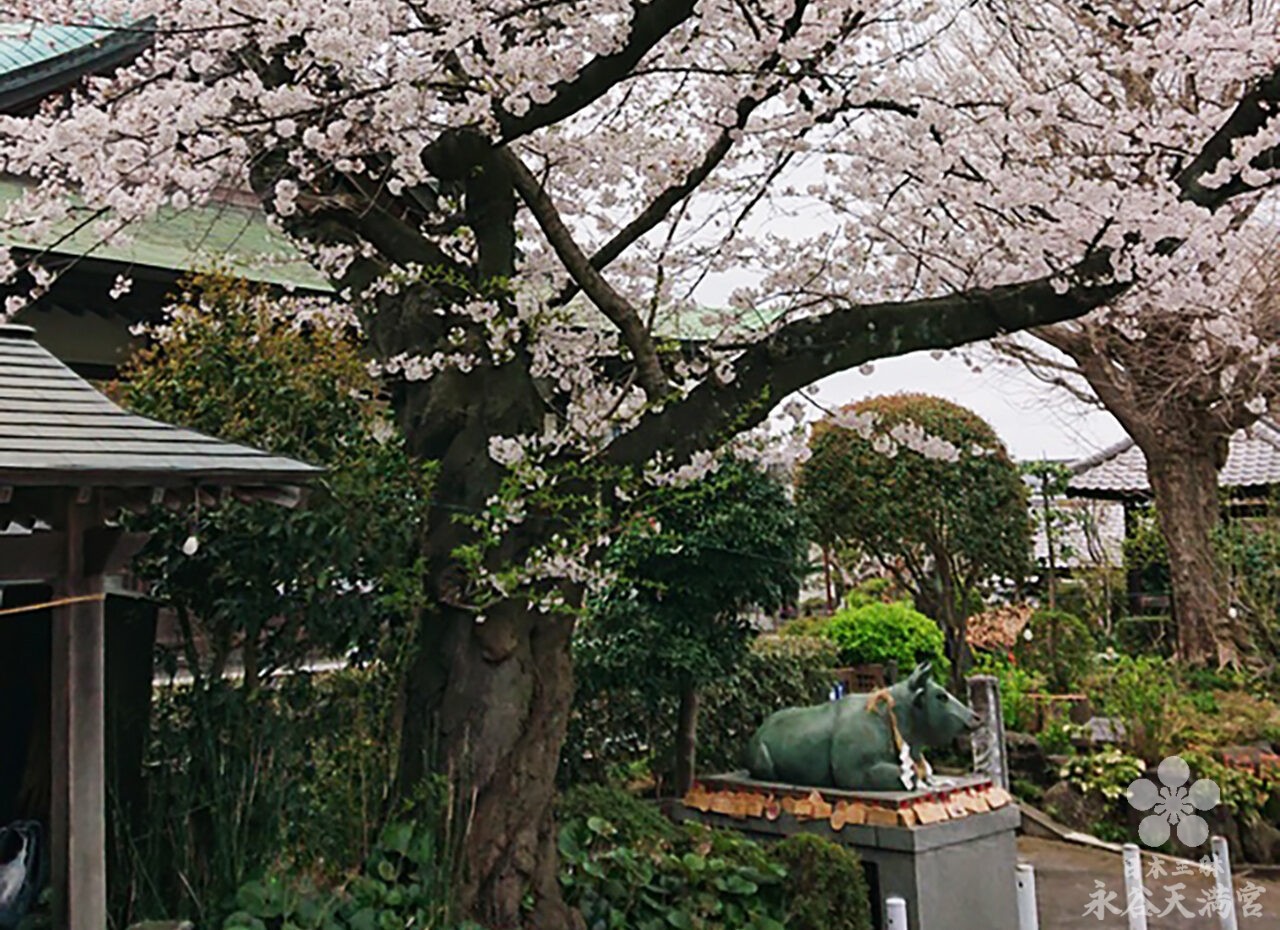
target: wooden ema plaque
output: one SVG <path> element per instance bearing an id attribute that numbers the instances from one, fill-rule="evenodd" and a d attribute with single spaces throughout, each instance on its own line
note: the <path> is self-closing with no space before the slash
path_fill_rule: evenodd
<path id="1" fill-rule="evenodd" d="M 687 807 L 705 813 L 719 814 L 741 820 L 761 817 L 774 822 L 785 812 L 799 821 L 825 820 L 837 832 L 850 825 L 890 826 L 911 829 L 928 826 L 995 810 L 1012 802 L 1012 797 L 1006 790 L 987 781 L 925 792 L 904 800 L 827 798 L 820 789 L 790 791 L 757 789 L 749 787 L 734 789 L 709 787 L 697 782 L 682 801 Z"/>

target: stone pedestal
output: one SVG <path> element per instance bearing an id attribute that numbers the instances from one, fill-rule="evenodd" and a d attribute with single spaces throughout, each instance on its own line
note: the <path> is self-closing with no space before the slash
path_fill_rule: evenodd
<path id="1" fill-rule="evenodd" d="M 760 839 L 779 839 L 802 831 L 817 834 L 856 851 L 866 866 L 874 924 L 878 930 L 884 926 L 884 898 L 897 894 L 907 901 L 910 930 L 1018 930 L 1016 895 L 1016 833 L 1021 815 L 1010 799 L 994 809 L 981 810 L 983 803 L 974 803 L 968 813 L 960 814 L 968 797 L 992 795 L 991 781 L 983 777 L 961 778 L 942 790 L 902 792 L 854 792 L 763 783 L 735 775 L 706 777 L 676 811 L 678 818 L 733 829 Z M 927 824 L 901 812 L 919 807 L 936 813 L 939 806 L 953 809 L 957 815 Z M 697 809 L 706 806 L 726 808 L 730 803 L 705 804 L 706 797 L 733 798 L 733 813 Z M 748 798 L 766 797 L 767 812 L 758 816 L 742 812 L 753 807 Z M 859 823 L 846 821 L 845 811 L 857 807 Z M 786 798 L 795 813 L 780 809 L 779 800 Z"/>

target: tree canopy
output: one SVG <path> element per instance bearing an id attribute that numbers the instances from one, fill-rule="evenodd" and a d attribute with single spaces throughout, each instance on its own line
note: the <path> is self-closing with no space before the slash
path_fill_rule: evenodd
<path id="1" fill-rule="evenodd" d="M 794 600 L 806 569 L 807 545 L 800 516 L 782 484 L 752 464 L 729 460 L 696 482 L 659 491 L 652 506 L 631 519 L 606 551 L 601 566 L 608 580 L 589 604 L 589 614 L 579 633 L 584 690 L 622 688 L 640 693 L 652 707 L 677 694 L 682 704 L 677 736 L 677 791 L 687 790 L 693 767 L 692 749 L 696 735 L 697 691 L 732 673 L 745 656 L 752 634 L 748 610 L 775 611 Z"/>
<path id="2" fill-rule="evenodd" d="M 863 400 L 814 425 L 810 439 L 811 455 L 800 470 L 798 500 L 823 543 L 851 543 L 886 569 L 948 630 L 953 648 L 961 641 L 970 595 L 992 576 L 1021 576 L 1028 563 L 1031 540 L 1027 489 L 1005 448 L 990 426 L 973 412 L 943 399 L 917 394 L 900 394 Z"/>

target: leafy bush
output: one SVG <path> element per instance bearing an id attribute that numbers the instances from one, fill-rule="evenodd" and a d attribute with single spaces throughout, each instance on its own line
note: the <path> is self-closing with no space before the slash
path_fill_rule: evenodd
<path id="1" fill-rule="evenodd" d="M 1275 701 L 1239 690 L 1221 691 L 1195 691 L 1187 687 L 1188 701 L 1191 706 L 1185 717 L 1180 739 L 1184 742 L 1216 747 L 1241 746 L 1264 742 L 1273 744 L 1280 743 L 1280 708 Z"/>
<path id="2" fill-rule="evenodd" d="M 423 827 L 409 822 L 388 826 L 362 874 L 334 890 L 319 889 L 308 881 L 293 883 L 278 877 L 246 883 L 236 893 L 236 910 L 223 923 L 224 930 L 370 930 L 377 928 L 412 927 L 433 930 L 483 930 L 477 924 L 455 920 L 451 904 L 455 862 L 436 826 Z"/>
<path id="3" fill-rule="evenodd" d="M 1019 664 L 1044 675 L 1048 687 L 1057 694 L 1071 691 L 1079 684 L 1090 668 L 1095 650 L 1095 642 L 1086 623 L 1078 617 L 1064 611 L 1041 609 L 1032 614 L 1028 627 L 1034 637 L 1030 640 L 1019 638 L 1014 650 Z"/>
<path id="4" fill-rule="evenodd" d="M 1085 689 L 1099 715 L 1120 719 L 1125 728 L 1124 745 L 1143 759 L 1156 761 L 1181 748 L 1179 735 L 1190 709 L 1188 698 L 1177 677 L 1176 667 L 1163 658 L 1120 656 L 1113 660 L 1099 664 L 1086 678 Z"/>
<path id="5" fill-rule="evenodd" d="M 782 625 L 778 632 L 782 636 L 812 637 L 822 637 L 830 623 L 830 617 L 814 616 L 801 616 Z"/>
<path id="6" fill-rule="evenodd" d="M 563 793 L 557 802 L 557 819 L 562 825 L 580 822 L 584 823 L 593 817 L 606 814 L 614 829 L 612 836 L 615 842 L 626 844 L 642 844 L 646 842 L 669 842 L 675 840 L 679 832 L 678 827 L 653 804 L 645 801 L 626 791 L 604 785 L 578 785 Z"/>
<path id="7" fill-rule="evenodd" d="M 891 603 L 900 598 L 900 593 L 895 591 L 895 585 L 890 579 L 878 577 L 865 580 L 850 590 L 844 597 L 844 607 L 851 609 L 856 609 L 873 604 Z"/>
<path id="8" fill-rule="evenodd" d="M 227 912 L 238 887 L 284 861 L 317 876 L 336 879 L 361 863 L 376 842 L 394 775 L 398 744 L 389 734 L 397 687 L 396 675 L 382 665 L 370 669 L 284 676 L 246 702 L 231 682 L 216 682 L 205 688 L 171 688 L 156 691 L 146 762 L 147 810 L 143 829 L 135 835 L 123 819 L 115 837 L 126 870 L 112 885 L 113 907 L 130 920 L 187 917 L 211 927 Z"/>
<path id="9" fill-rule="evenodd" d="M 1097 793 L 1110 803 L 1119 800 L 1133 781 L 1142 776 L 1147 768 L 1143 760 L 1127 754 L 1116 747 L 1109 747 L 1099 752 L 1070 757 L 1061 770 L 1060 776 L 1085 794 Z"/>
<path id="10" fill-rule="evenodd" d="M 1043 690 L 1044 680 L 1042 675 L 1004 657 L 988 654 L 979 654 L 972 674 L 992 675 L 998 679 L 999 684 L 1003 719 L 1007 729 L 1030 733 L 1036 726 L 1036 708 L 1029 695 Z"/>
<path id="11" fill-rule="evenodd" d="M 631 843 L 622 841 L 614 824 L 602 814 L 565 823 L 560 831 L 561 881 L 568 902 L 579 909 L 590 930 L 620 928 L 639 930 L 693 930 L 784 930 L 783 881 L 787 872 L 758 845 L 725 832 L 689 825 L 672 841 L 657 837 L 641 838 Z"/>
<path id="12" fill-rule="evenodd" d="M 907 671 L 920 662 L 932 662 L 939 677 L 945 662 L 945 639 L 941 628 L 932 620 L 905 602 L 873 603 L 859 608 L 841 610 L 832 619 L 824 634 L 836 644 L 841 662 L 847 665 L 896 663 L 900 670 Z"/>
<path id="13" fill-rule="evenodd" d="M 784 923 L 788 930 L 865 930 L 870 927 L 869 896 L 864 874 L 857 855 L 825 839 L 809 834 L 798 834 L 783 841 L 773 848 L 773 854 L 787 869 L 786 893 L 788 901 Z"/>
<path id="14" fill-rule="evenodd" d="M 616 790 L 594 788 L 571 791 L 561 802 L 561 880 L 568 902 L 580 908 L 590 930 L 667 930 L 694 927 L 707 930 L 869 930 L 869 895 L 857 856 L 821 838 L 804 835 L 765 847 L 731 832 L 690 824 L 682 826 L 654 822 L 654 809 Z"/>
<path id="15" fill-rule="evenodd" d="M 834 680 L 835 648 L 829 641 L 801 636 L 759 636 L 736 671 L 707 688 L 702 698 L 701 721 L 698 732 L 698 754 L 702 771 L 737 769 L 745 743 L 767 715 L 786 706 L 817 703 L 826 699 Z M 579 683 L 560 766 L 561 784 L 617 783 L 652 774 L 662 788 L 674 766 L 669 721 L 676 707 L 674 694 L 652 702 L 633 690 L 588 690 Z M 591 655 L 577 652 L 574 660 L 590 662 Z"/>

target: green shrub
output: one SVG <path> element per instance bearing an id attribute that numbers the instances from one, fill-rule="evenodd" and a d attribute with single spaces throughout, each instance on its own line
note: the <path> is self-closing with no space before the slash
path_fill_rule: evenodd
<path id="1" fill-rule="evenodd" d="M 1135 656 L 1149 655 L 1171 656 L 1175 642 L 1175 627 L 1171 617 L 1164 615 L 1135 615 L 1119 618 L 1114 625 L 1114 636 L 1116 648 L 1124 654 Z"/>
<path id="2" fill-rule="evenodd" d="M 756 843 L 733 832 L 689 824 L 678 827 L 658 818 L 654 809 L 618 791 L 594 788 L 572 790 L 561 802 L 561 880 L 568 902 L 580 909 L 589 928 L 736 930 L 869 930 L 869 899 L 859 857 L 824 839 L 803 834 L 769 846 Z"/>
<path id="3" fill-rule="evenodd" d="M 1142 758 L 1153 762 L 1181 749 L 1179 734 L 1191 710 L 1190 702 L 1177 676 L 1177 669 L 1166 659 L 1151 656 L 1137 657 L 1120 656 L 1115 659 L 1101 663 L 1086 677 L 1085 690 L 1099 715 L 1120 719 L 1125 728 L 1124 745 Z"/>
<path id="4" fill-rule="evenodd" d="M 458 922 L 452 912 L 452 893 L 456 859 L 450 855 L 437 827 L 403 823 L 387 827 L 361 875 L 335 889 L 321 889 L 306 881 L 293 882 L 277 877 L 245 883 L 236 893 L 236 909 L 222 924 L 224 930 L 264 930 L 268 927 L 281 927 L 296 930 L 365 930 L 369 928 L 419 927 L 440 930 L 484 930 L 472 922 Z"/>
<path id="5" fill-rule="evenodd" d="M 847 592 L 844 598 L 844 607 L 848 609 L 858 609 L 872 604 L 893 603 L 895 599 L 895 587 L 892 581 L 886 578 L 872 578 L 862 582 Z"/>
<path id="6" fill-rule="evenodd" d="M 1059 775 L 1085 794 L 1096 793 L 1109 802 L 1118 801 L 1133 782 L 1144 774 L 1146 766 L 1142 759 L 1127 754 L 1117 747 L 1109 747 L 1098 752 L 1071 756 L 1064 765 Z"/>
<path id="7" fill-rule="evenodd" d="M 1014 649 L 1019 665 L 1044 674 L 1047 686 L 1055 693 L 1066 693 L 1077 687 L 1091 667 L 1095 648 L 1095 642 L 1086 623 L 1075 615 L 1059 610 L 1040 609 L 1032 614 L 1028 627 L 1032 634 L 1032 640 L 1019 639 Z"/>
<path id="8" fill-rule="evenodd" d="M 738 670 L 707 688 L 702 698 L 698 736 L 698 769 L 704 772 L 731 770 L 740 767 L 741 754 L 752 733 L 769 714 L 786 706 L 818 703 L 826 699 L 834 680 L 835 648 L 827 639 L 764 635 L 756 639 Z M 628 782 L 651 774 L 662 788 L 674 767 L 670 733 L 677 705 L 674 694 L 654 703 L 630 691 L 589 692 L 580 685 L 570 719 L 559 772 L 561 785 Z"/>
<path id="9" fill-rule="evenodd" d="M 830 617 L 814 616 L 801 616 L 784 624 L 777 632 L 782 636 L 816 637 L 823 636 L 826 629 L 830 623 Z"/>
<path id="10" fill-rule="evenodd" d="M 998 679 L 999 684 L 1003 719 L 1007 729 L 1030 733 L 1036 728 L 1036 708 L 1029 695 L 1043 690 L 1044 680 L 1042 675 L 1002 656 L 990 654 L 978 654 L 972 674 L 992 675 Z"/>
<path id="11" fill-rule="evenodd" d="M 112 886 L 114 911 L 129 921 L 184 917 L 212 927 L 226 914 L 238 888 L 284 861 L 307 873 L 335 880 L 361 864 L 378 838 L 394 777 L 399 744 L 390 734 L 397 691 L 397 673 L 379 663 L 366 669 L 282 676 L 250 698 L 234 682 L 210 681 L 204 688 L 184 687 L 156 689 L 145 764 L 147 809 L 136 830 L 124 819 L 113 836 L 122 868 Z"/>
<path id="12" fill-rule="evenodd" d="M 679 829 L 654 804 L 647 802 L 624 790 L 606 785 L 579 785 L 569 789 L 559 797 L 557 805 L 557 818 L 561 825 L 587 821 L 592 817 L 606 814 L 615 831 L 613 838 L 616 843 L 633 844 L 674 841 Z"/>
<path id="13" fill-rule="evenodd" d="M 944 666 L 945 640 L 942 630 L 935 622 L 905 602 L 873 603 L 859 608 L 841 610 L 832 619 L 824 634 L 837 645 L 841 662 L 848 665 L 896 663 L 899 669 L 906 672 L 920 662 L 932 662 L 939 677 Z"/>
<path id="14" fill-rule="evenodd" d="M 730 833 L 693 825 L 684 826 L 674 841 L 653 837 L 626 844 L 605 811 L 586 819 L 566 822 L 560 830 L 561 883 L 568 903 L 580 910 L 588 928 L 650 930 L 697 927 L 703 930 L 783 930 L 785 867 L 772 860 L 761 846 Z"/>
<path id="15" fill-rule="evenodd" d="M 800 834 L 788 838 L 774 847 L 773 854 L 787 869 L 786 891 L 787 907 L 783 923 L 790 930 L 870 930 L 869 895 L 860 861 L 856 854 L 822 838 L 809 834 Z"/>

